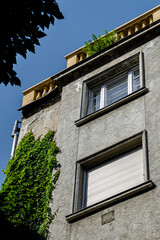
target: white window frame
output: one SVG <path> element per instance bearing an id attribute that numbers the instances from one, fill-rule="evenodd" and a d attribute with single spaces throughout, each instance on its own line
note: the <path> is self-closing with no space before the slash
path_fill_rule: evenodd
<path id="1" fill-rule="evenodd" d="M 94 91 L 98 90 L 100 87 L 100 106 L 98 110 L 102 109 L 102 108 L 106 107 L 105 105 L 107 98 L 106 100 L 107 86 L 107 82 L 110 81 L 115 80 L 120 77 L 124 75 L 124 77 L 127 76 L 127 81 L 128 95 L 132 94 L 134 92 L 133 87 L 134 73 L 135 69 L 138 69 L 139 71 L 139 79 L 140 77 L 140 73 L 139 64 L 136 64 L 138 65 L 132 67 L 131 70 L 126 71 L 125 73 L 121 73 L 111 79 L 108 80 L 100 85 L 97 85 L 97 88 L 96 86 L 91 89 L 89 89 L 89 93 L 88 104 L 86 116 L 87 115 L 95 112 L 93 108 L 94 108 L 93 101 L 93 95 Z M 140 88 L 141 86 L 141 80 L 139 80 L 140 82 Z M 123 97 L 118 100 L 118 101 L 123 98 Z M 111 104 L 107 105 L 108 106 Z"/>
<path id="2" fill-rule="evenodd" d="M 83 86 L 81 98 L 81 102 L 80 117 L 79 119 L 75 121 L 75 125 L 78 127 L 108 112 L 109 111 L 113 110 L 118 107 L 131 101 L 147 93 L 148 91 L 149 90 L 145 87 L 145 83 L 144 62 L 144 52 L 140 51 L 126 59 L 125 58 L 115 65 L 110 65 L 110 68 L 106 68 L 103 72 L 99 72 L 95 75 L 90 78 L 86 79 L 83 83 Z M 111 104 L 106 106 L 103 105 L 103 101 L 101 101 L 101 106 L 105 106 L 103 107 L 97 111 L 91 112 L 88 107 L 88 100 L 89 102 L 92 94 L 89 90 L 99 85 L 102 83 L 101 85 L 110 79 L 114 77 L 112 76 L 118 76 L 120 72 L 121 73 L 125 72 L 130 69 L 138 64 L 139 66 L 140 86 L 139 90 L 127 95 L 126 96 Z M 130 90 L 131 92 L 131 88 L 130 86 Z"/>

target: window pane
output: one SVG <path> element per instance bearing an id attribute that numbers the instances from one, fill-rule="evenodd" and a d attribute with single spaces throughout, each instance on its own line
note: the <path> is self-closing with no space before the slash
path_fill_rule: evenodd
<path id="1" fill-rule="evenodd" d="M 115 79 L 117 80 L 112 80 L 107 83 L 106 102 L 106 106 L 113 103 L 126 96 L 127 96 L 128 92 L 128 80 L 127 75 L 123 75 L 123 77 L 119 78 Z"/>
<path id="2" fill-rule="evenodd" d="M 139 66 L 136 66 L 129 70 L 124 73 L 120 73 L 119 76 L 117 76 L 111 79 L 104 83 L 104 81 L 101 86 L 95 87 L 91 89 L 90 89 L 88 105 L 87 111 L 87 115 L 94 112 L 119 100 L 136 91 L 140 89 L 140 79 Z"/>
<path id="3" fill-rule="evenodd" d="M 129 189 L 135 186 L 144 182 L 143 171 L 143 154 L 142 147 L 137 147 L 112 159 L 99 165 L 88 170 L 87 170 L 86 205 L 87 207 L 93 204 L 101 201 L 112 196 Z"/>
<path id="4" fill-rule="evenodd" d="M 92 113 L 100 109 L 100 87 L 96 88 L 90 91 L 89 96 L 88 108 L 87 113 L 88 114 Z"/>
<path id="5" fill-rule="evenodd" d="M 136 68 L 133 72 L 133 92 L 138 90 L 139 88 L 140 90 L 140 79 L 139 70 L 137 66 L 137 70 Z"/>
<path id="6" fill-rule="evenodd" d="M 93 111 L 96 111 L 100 109 L 100 90 L 97 90 L 93 92 Z"/>

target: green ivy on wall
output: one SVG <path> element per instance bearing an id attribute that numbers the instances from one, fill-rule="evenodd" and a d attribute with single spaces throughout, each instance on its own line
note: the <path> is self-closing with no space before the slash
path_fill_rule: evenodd
<path id="1" fill-rule="evenodd" d="M 6 177 L 1 189 L 0 193 L 1 203 L 0 209 L 5 215 L 6 219 L 16 227 L 24 226 L 23 227 L 29 229 L 45 239 L 49 225 L 53 218 L 49 205 L 52 197 L 52 192 L 56 185 L 60 172 L 60 170 L 57 166 L 56 154 L 60 151 L 56 144 L 53 140 L 54 136 L 54 132 L 51 131 L 46 134 L 42 140 L 35 139 L 33 133 L 29 132 L 20 142 L 17 149 L 16 148 L 15 156 L 9 160 L 7 167 L 5 171 Z"/>
<path id="2" fill-rule="evenodd" d="M 95 53 L 111 45 L 116 42 L 120 39 L 121 33 L 120 34 L 116 34 L 115 30 L 112 31 L 108 33 L 106 29 L 104 32 L 104 36 L 99 35 L 99 38 L 98 36 L 97 38 L 95 34 L 92 34 L 92 37 L 93 41 L 89 40 L 88 42 L 85 42 L 85 48 L 84 46 L 83 50 L 88 56 L 90 56 Z"/>

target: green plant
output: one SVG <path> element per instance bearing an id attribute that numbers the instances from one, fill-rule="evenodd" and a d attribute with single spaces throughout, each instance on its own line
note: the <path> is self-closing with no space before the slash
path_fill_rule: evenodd
<path id="1" fill-rule="evenodd" d="M 114 43 L 120 39 L 121 34 L 116 34 L 115 30 L 112 31 L 108 33 L 106 29 L 104 32 L 104 36 L 99 35 L 98 39 L 95 34 L 92 34 L 92 37 L 93 41 L 89 40 L 88 42 L 85 42 L 85 48 L 84 46 L 83 50 L 88 56 L 90 56 L 95 53 L 106 47 L 107 47 Z"/>
<path id="2" fill-rule="evenodd" d="M 56 154 L 59 152 L 59 149 L 53 141 L 54 136 L 54 132 L 51 131 L 46 134 L 42 140 L 35 140 L 32 132 L 30 132 L 23 137 L 19 144 L 14 157 L 9 160 L 7 167 L 5 171 L 6 177 L 1 189 L 0 193 L 1 201 L 1 206 L 0 210 L 4 212 L 7 221 L 11 222 L 16 227 L 23 226 L 23 228 L 26 228 L 38 233 L 42 237 L 46 237 L 48 228 L 54 216 L 51 214 L 51 210 L 49 206 L 52 196 L 52 192 L 56 185 L 60 172 L 60 170 L 57 166 Z M 55 168 L 55 174 L 52 173 Z"/>
<path id="3" fill-rule="evenodd" d="M 4 83 L 6 86 L 9 82 L 12 86 L 15 85 L 21 85 L 21 82 L 16 73 L 14 66 L 17 62 L 17 55 L 19 54 L 25 58 L 27 57 L 27 50 L 35 53 L 35 49 L 36 45 L 40 45 L 40 39 L 46 35 L 45 27 L 48 29 L 51 24 L 54 25 L 55 19 L 62 19 L 64 18 L 57 4 L 56 0 L 16 0 L 14 1 L 3 1 L 3 5 L 1 5 L 1 12 L 4 12 L 0 16 L 1 20 L 0 21 L 1 25 L 0 29 L 3 34 L 0 34 L 0 70 L 0 83 Z"/>

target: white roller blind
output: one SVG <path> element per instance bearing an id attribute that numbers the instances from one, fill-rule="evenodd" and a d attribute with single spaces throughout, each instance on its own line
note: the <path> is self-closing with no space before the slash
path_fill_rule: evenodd
<path id="1" fill-rule="evenodd" d="M 88 206 L 103 200 L 112 196 L 144 182 L 143 171 L 143 152 L 141 147 L 137 147 L 115 158 L 97 166 L 87 170 L 86 177 L 86 205 Z"/>

